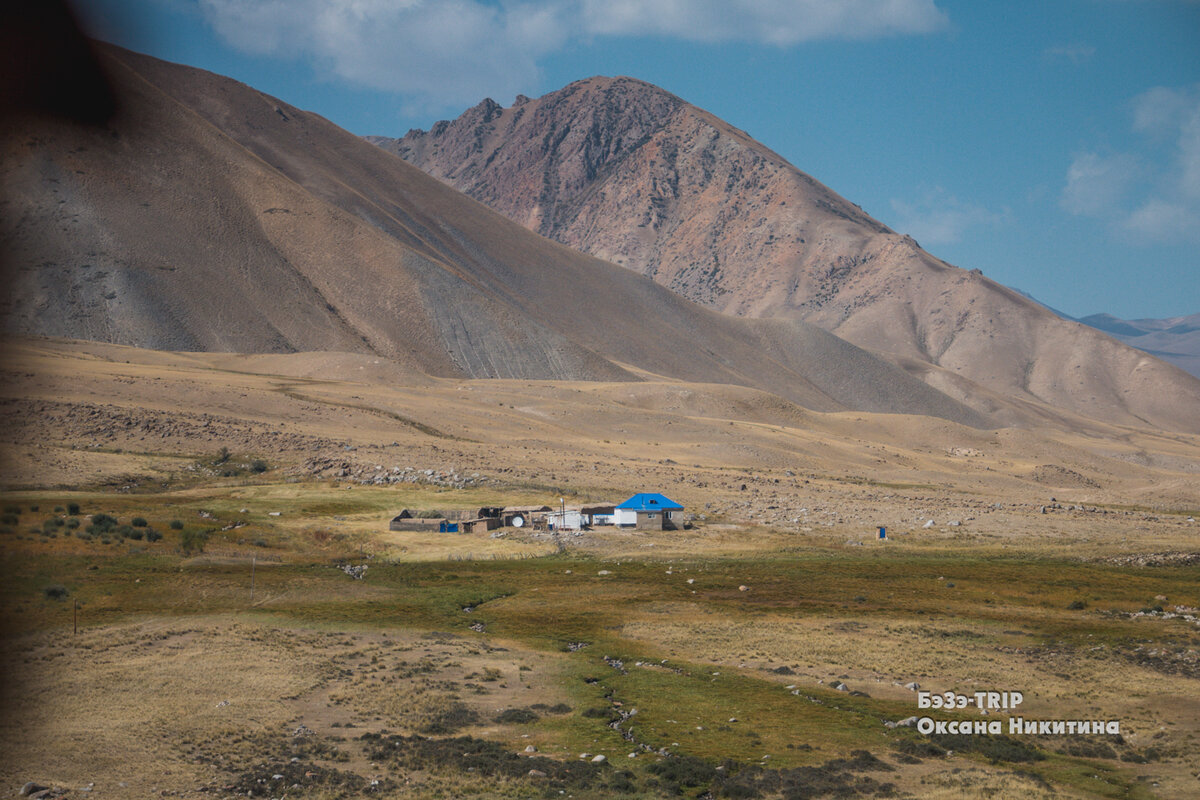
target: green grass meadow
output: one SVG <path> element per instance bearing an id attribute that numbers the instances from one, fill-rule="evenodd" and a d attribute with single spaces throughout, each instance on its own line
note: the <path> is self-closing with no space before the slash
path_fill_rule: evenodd
<path id="1" fill-rule="evenodd" d="M 0 531 L 5 573 L 0 602 L 10 641 L 34 634 L 69 643 L 75 621 L 86 632 L 141 619 L 231 616 L 266 624 L 325 630 L 443 632 L 472 641 L 510 643 L 550 658 L 555 691 L 568 697 L 573 712 L 483 734 L 518 748 L 521 734 L 570 754 L 599 753 L 633 776 L 628 796 L 701 795 L 711 787 L 670 782 L 650 769 L 660 750 L 715 766 L 726 760 L 780 771 L 820 765 L 862 749 L 888 760 L 924 738 L 911 728 L 887 728 L 882 722 L 920 714 L 908 695 L 857 695 L 767 669 L 786 658 L 756 654 L 747 667 L 716 663 L 701 649 L 669 653 L 665 645 L 621 634 L 629 620 L 696 627 L 696 642 L 705 638 L 705 617 L 689 618 L 687 608 L 748 629 L 788 623 L 930 626 L 930 649 L 942 648 L 984 664 L 1020 652 L 1068 654 L 1080 661 L 1146 648 L 1197 648 L 1197 628 L 1157 616 L 1132 616 L 1163 603 L 1200 607 L 1200 576 L 1194 566 L 1137 570 L 1084 561 L 911 548 L 814 548 L 723 557 L 617 559 L 574 548 L 535 557 L 511 557 L 483 536 L 468 558 L 396 559 L 378 544 L 389 517 L 402 507 L 469 507 L 499 500 L 484 490 L 446 491 L 262 483 L 143 494 L 41 492 L 5 495 L 3 502 L 17 520 Z M 1078 796 L 1135 798 L 1156 796 L 1124 760 L 1075 757 L 1042 740 L 1029 740 L 1042 759 L 1018 764 L 995 759 L 983 748 L 956 757 L 994 769 L 1022 771 Z M 125 526 L 137 515 L 163 537 L 155 542 L 114 532 L 81 538 L 88 514 L 110 514 Z M 369 563 L 365 580 L 353 580 L 337 567 L 343 563 Z M 519 780 L 509 787 L 514 796 L 543 796 Z M 203 532 L 201 546 L 184 547 L 187 531 Z M 533 494 L 504 502 L 545 501 Z M 615 728 L 609 723 L 636 709 Z"/>

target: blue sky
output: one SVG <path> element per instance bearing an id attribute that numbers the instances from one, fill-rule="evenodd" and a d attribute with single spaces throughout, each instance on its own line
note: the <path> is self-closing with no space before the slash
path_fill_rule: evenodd
<path id="1" fill-rule="evenodd" d="M 95 36 L 136 50 L 228 75 L 360 134 L 399 135 L 457 115 L 486 96 L 508 106 L 518 92 L 534 97 L 590 75 L 630 75 L 660 86 L 740 127 L 886 224 L 914 236 L 928 251 L 958 266 L 978 269 L 1071 315 L 1107 312 L 1126 318 L 1178 316 L 1200 312 L 1200 2 L 1193 0 L 566 0 L 86 0 L 77 6 Z"/>

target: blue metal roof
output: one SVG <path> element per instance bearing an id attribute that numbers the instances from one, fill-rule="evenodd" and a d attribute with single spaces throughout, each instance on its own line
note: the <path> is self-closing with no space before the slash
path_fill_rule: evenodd
<path id="1" fill-rule="evenodd" d="M 683 506 L 658 493 L 638 493 L 615 507 L 620 509 L 642 511 L 671 510 L 683 510 Z"/>

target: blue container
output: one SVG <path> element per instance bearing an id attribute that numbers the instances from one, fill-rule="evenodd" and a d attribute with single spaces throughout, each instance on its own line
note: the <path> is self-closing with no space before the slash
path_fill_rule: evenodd
<path id="1" fill-rule="evenodd" d="M 886 527 L 880 526 L 878 529 L 878 539 L 882 540 L 887 538 L 886 533 Z"/>

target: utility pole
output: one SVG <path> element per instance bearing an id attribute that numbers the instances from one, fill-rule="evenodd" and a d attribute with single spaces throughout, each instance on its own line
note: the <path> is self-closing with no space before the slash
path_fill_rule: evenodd
<path id="1" fill-rule="evenodd" d="M 560 497 L 560 515 L 559 524 L 555 532 L 555 538 L 557 549 L 560 553 L 565 550 L 561 536 L 562 531 L 565 527 L 565 498 Z"/>
<path id="2" fill-rule="evenodd" d="M 252 566 L 251 579 L 250 600 L 252 604 L 254 599 L 255 577 L 256 555 L 252 555 Z"/>
<path id="3" fill-rule="evenodd" d="M 78 618 L 79 602 L 77 598 L 73 602 L 73 635 L 77 635 L 78 631 Z"/>

